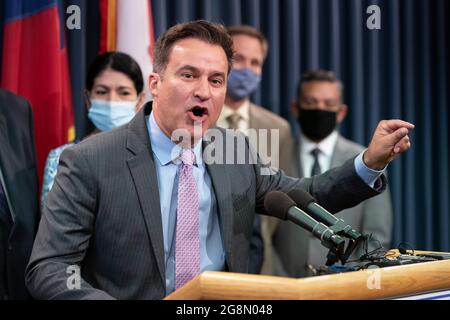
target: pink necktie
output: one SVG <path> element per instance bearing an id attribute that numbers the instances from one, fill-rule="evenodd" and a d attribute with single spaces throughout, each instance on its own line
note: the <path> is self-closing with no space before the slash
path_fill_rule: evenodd
<path id="1" fill-rule="evenodd" d="M 195 154 L 190 150 L 184 150 L 180 158 L 182 162 L 180 166 L 178 189 L 177 220 L 176 227 L 176 246 L 175 263 L 176 267 L 175 278 L 175 283 L 176 289 L 182 286 L 200 273 L 200 252 L 199 229 L 199 198 L 195 180 L 193 174 L 193 166 L 195 158 Z"/>

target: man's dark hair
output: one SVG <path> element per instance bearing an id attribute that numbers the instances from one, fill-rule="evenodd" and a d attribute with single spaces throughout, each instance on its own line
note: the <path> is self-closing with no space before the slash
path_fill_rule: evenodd
<path id="1" fill-rule="evenodd" d="M 263 50 L 263 54 L 264 58 L 267 56 L 268 50 L 268 42 L 265 36 L 259 31 L 255 28 L 251 26 L 247 25 L 235 25 L 227 27 L 228 32 L 231 36 L 240 35 L 244 35 L 255 38 L 259 41 L 261 45 Z"/>
<path id="2" fill-rule="evenodd" d="M 181 40 L 191 38 L 197 39 L 213 45 L 217 45 L 222 47 L 226 55 L 228 63 L 228 73 L 232 67 L 234 53 L 232 40 L 224 26 L 220 24 L 214 23 L 204 20 L 196 20 L 198 21 L 189 22 L 175 25 L 166 31 L 156 42 L 154 54 L 154 72 L 163 74 L 169 61 L 170 51 L 175 43 Z"/>
<path id="3" fill-rule="evenodd" d="M 315 81 L 319 82 L 323 82 L 338 83 L 338 87 L 339 85 L 341 100 L 343 97 L 343 93 L 344 87 L 342 83 L 336 76 L 332 71 L 331 71 L 319 69 L 317 70 L 311 70 L 306 72 L 302 74 L 300 82 L 297 88 L 298 99 L 300 100 L 303 88 L 303 84 L 307 82 L 311 82 Z"/>

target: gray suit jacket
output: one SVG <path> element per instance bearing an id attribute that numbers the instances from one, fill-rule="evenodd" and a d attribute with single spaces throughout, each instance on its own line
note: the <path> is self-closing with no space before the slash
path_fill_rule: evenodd
<path id="1" fill-rule="evenodd" d="M 270 130 L 273 129 L 279 129 L 279 155 L 279 168 L 283 170 L 288 174 L 292 172 L 291 167 L 293 142 L 291 128 L 289 124 L 286 120 L 272 112 L 269 111 L 260 106 L 250 103 L 250 119 L 249 127 L 253 129 L 267 129 L 269 134 L 268 141 L 270 146 L 271 139 Z M 260 273 L 265 274 L 273 274 L 273 267 L 272 263 L 273 259 L 272 240 L 271 236 L 274 232 L 279 221 L 279 220 L 273 217 L 265 216 L 261 216 L 261 235 L 264 245 L 263 254 L 261 252 L 260 248 L 251 247 L 250 252 L 250 264 L 253 264 L 255 259 L 258 262 L 260 256 L 263 255 L 262 260 L 262 265 L 260 269 Z M 273 151 L 269 149 L 267 154 L 272 155 Z"/>
<path id="2" fill-rule="evenodd" d="M 147 103 L 128 124 L 112 131 L 96 135 L 64 151 L 61 157 L 55 183 L 48 197 L 26 275 L 27 286 L 34 298 L 43 299 L 53 298 L 98 299 L 118 298 L 125 299 L 162 299 L 165 295 L 165 268 L 160 204 L 155 165 L 145 119 L 151 113 L 151 103 Z M 310 179 L 298 179 L 287 177 L 279 171 L 273 175 L 260 175 L 261 164 L 211 164 L 207 166 L 215 193 L 226 258 L 226 269 L 233 272 L 247 272 L 248 252 L 255 212 L 264 212 L 263 204 L 265 193 L 277 189 L 286 191 L 295 188 L 302 188 L 313 194 L 319 201 L 335 212 L 378 194 L 363 182 L 355 172 L 353 162 L 349 161 L 341 167 L 321 176 Z M 71 276 L 69 267 L 79 264 L 82 278 L 79 289 L 69 289 L 77 286 L 67 286 Z"/>
<path id="3" fill-rule="evenodd" d="M 279 167 L 286 172 L 289 172 L 292 156 L 292 150 L 293 144 L 291 128 L 287 121 L 274 113 L 252 103 L 250 103 L 250 110 L 249 127 L 255 129 L 268 129 L 269 135 L 271 129 L 279 129 L 279 139 L 280 143 L 279 154 Z M 268 155 L 272 154 L 271 150 L 268 150 Z M 270 143 L 270 135 L 268 140 Z"/>
<path id="4" fill-rule="evenodd" d="M 285 276 L 300 277 L 312 275 L 311 270 L 306 265 L 320 266 L 325 264 L 328 249 L 322 246 L 320 242 L 309 233 L 290 223 L 282 222 L 278 226 L 273 238 L 273 242 L 275 253 L 275 274 Z M 367 200 L 352 208 L 344 210 L 336 214 L 337 217 L 342 219 L 359 231 L 364 234 L 373 234 L 373 238 L 378 240 L 385 248 L 390 248 L 393 219 L 392 207 L 389 189 L 387 188 L 385 192 L 377 196 Z M 338 167 L 364 150 L 364 147 L 351 141 L 346 139 L 339 135 L 332 157 L 330 168 Z M 303 177 L 303 170 L 299 152 L 299 144 L 296 142 L 293 157 L 293 163 L 298 165 L 294 168 L 296 177 Z M 363 248 L 361 247 L 355 251 L 351 259 L 359 258 L 364 252 Z M 369 249 L 375 249 L 379 244 L 371 241 Z"/>

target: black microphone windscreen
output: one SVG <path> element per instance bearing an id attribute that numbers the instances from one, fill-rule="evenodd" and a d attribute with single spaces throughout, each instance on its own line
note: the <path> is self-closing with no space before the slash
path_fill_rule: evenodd
<path id="1" fill-rule="evenodd" d="M 264 202 L 264 206 L 269 215 L 275 217 L 279 219 L 286 220 L 288 211 L 292 206 L 295 206 L 295 202 L 282 192 L 278 191 L 270 191 L 265 197 Z"/>
<path id="2" fill-rule="evenodd" d="M 306 211 L 307 206 L 312 202 L 316 202 L 316 200 L 307 192 L 301 189 L 291 189 L 287 194 L 296 204 L 299 208 L 305 211 Z"/>

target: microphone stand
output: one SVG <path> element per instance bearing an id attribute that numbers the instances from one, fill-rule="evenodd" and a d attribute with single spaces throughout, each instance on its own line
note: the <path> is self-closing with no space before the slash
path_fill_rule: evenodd
<path id="1" fill-rule="evenodd" d="M 345 250 L 345 242 L 346 241 L 341 238 L 338 239 L 340 240 L 336 240 L 336 234 L 332 236 L 331 241 L 325 241 L 324 239 L 321 241 L 322 245 L 330 249 L 328 254 L 327 257 L 327 266 L 329 266 L 329 261 L 331 266 L 333 264 L 340 260 L 343 261 L 345 260 L 346 251 Z"/>
<path id="2" fill-rule="evenodd" d="M 327 260 L 326 265 L 330 266 L 334 264 L 340 260 L 344 265 L 348 259 L 361 242 L 363 242 L 366 237 L 361 234 L 352 228 L 341 219 L 333 225 L 329 227 L 335 234 L 345 237 L 349 239 L 347 247 L 343 253 L 341 253 L 335 248 L 331 248 L 327 255 Z"/>

